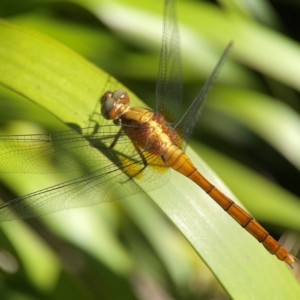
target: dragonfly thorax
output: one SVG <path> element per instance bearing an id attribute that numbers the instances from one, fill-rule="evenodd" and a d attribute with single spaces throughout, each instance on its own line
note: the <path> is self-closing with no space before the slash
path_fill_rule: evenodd
<path id="1" fill-rule="evenodd" d="M 122 90 L 117 90 L 113 92 L 109 91 L 108 91 L 102 96 L 100 100 L 101 104 L 101 114 L 105 119 L 110 120 L 115 119 L 121 116 L 129 107 L 129 97 L 126 91 Z"/>

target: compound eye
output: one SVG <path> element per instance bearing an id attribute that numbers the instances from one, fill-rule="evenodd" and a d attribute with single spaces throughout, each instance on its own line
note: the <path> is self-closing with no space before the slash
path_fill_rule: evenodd
<path id="1" fill-rule="evenodd" d="M 115 99 L 110 97 L 103 100 L 104 95 L 101 99 L 101 114 L 104 118 L 108 120 L 110 119 L 114 119 L 115 109 L 116 109 L 115 107 L 116 103 Z"/>
<path id="2" fill-rule="evenodd" d="M 117 103 L 127 104 L 129 101 L 129 97 L 126 91 L 122 90 L 117 90 L 112 93 L 112 97 L 117 101 L 119 102 Z"/>
<path id="3" fill-rule="evenodd" d="M 107 102 L 105 101 L 109 98 L 112 98 L 112 94 L 114 94 L 110 91 L 109 91 L 105 92 L 105 93 L 100 99 L 101 105 L 105 102 Z"/>

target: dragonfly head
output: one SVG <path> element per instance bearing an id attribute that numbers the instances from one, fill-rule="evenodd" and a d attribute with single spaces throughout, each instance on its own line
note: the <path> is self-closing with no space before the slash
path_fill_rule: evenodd
<path id="1" fill-rule="evenodd" d="M 101 102 L 101 114 L 105 119 L 110 120 L 115 119 L 121 115 L 126 108 L 129 103 L 129 97 L 126 91 L 122 90 L 117 90 L 113 92 L 109 91 L 108 91 L 102 96 L 100 100 Z"/>

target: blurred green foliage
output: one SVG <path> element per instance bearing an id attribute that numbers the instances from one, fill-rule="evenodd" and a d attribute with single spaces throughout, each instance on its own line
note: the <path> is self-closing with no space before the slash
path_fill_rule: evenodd
<path id="1" fill-rule="evenodd" d="M 299 185 L 300 121 L 299 115 L 300 67 L 299 25 L 300 6 L 298 2 L 272 1 L 245 1 L 220 0 L 216 1 L 178 1 L 178 15 L 181 27 L 182 54 L 184 74 L 184 110 L 196 94 L 210 73 L 228 42 L 234 40 L 234 48 L 207 100 L 207 104 L 193 136 L 193 147 L 218 174 L 256 218 L 278 239 L 285 230 L 300 231 Z M 1 224 L 0 239 L 0 299 L 212 299 L 228 299 L 226 292 L 232 297 L 241 299 L 247 289 L 249 297 L 261 299 L 263 294 L 253 292 L 253 282 L 239 283 L 240 274 L 249 273 L 249 277 L 261 275 L 251 273 L 250 266 L 243 262 L 236 272 L 236 281 L 226 281 L 209 259 L 205 260 L 214 273 L 214 277 L 192 248 L 159 209 L 145 197 L 139 195 L 127 200 L 64 212 L 25 222 L 10 222 Z M 95 1 L 41 1 L 1 0 L 0 16 L 12 23 L 32 32 L 41 32 L 61 42 L 122 82 L 151 107 L 155 107 L 155 86 L 161 38 L 163 1 Z M 62 123 L 46 111 L 5 87 L 0 88 L 0 133 L 28 133 L 41 131 L 50 132 L 66 128 Z M 71 106 L 78 109 L 78 124 L 87 116 L 81 112 L 76 98 L 81 98 L 85 109 L 92 114 L 97 98 L 85 99 L 86 95 L 100 96 L 110 82 L 105 83 L 98 78 L 77 76 L 75 72 L 91 72 L 72 66 L 69 82 L 57 82 L 58 86 L 48 86 L 50 92 L 57 95 L 54 102 L 64 98 L 63 91 L 74 94 L 74 102 Z M 5 201 L 60 181 L 65 177 L 51 174 L 44 179 L 39 175 L 21 177 L 15 173 L 1 176 L 2 183 L 1 196 Z M 213 257 L 213 249 L 207 249 L 207 253 L 212 253 L 211 259 L 229 269 L 236 255 L 226 252 L 221 238 L 213 241 L 224 257 Z M 23 87 L 27 98 L 32 99 L 34 94 L 42 95 L 37 73 L 36 85 Z M 82 83 L 79 93 L 73 89 L 77 79 Z M 266 287 L 278 275 L 267 269 L 271 278 Z M 5 60 L 5 55 L 0 45 L 0 59 Z M 18 82 L 18 73 L 8 80 Z M 233 237 L 230 243 L 238 243 L 239 236 Z M 207 241 L 203 232 L 202 248 Z M 160 199 L 170 204 L 173 199 Z M 196 225 L 199 232 L 206 230 Z M 32 45 L 33 51 L 41 52 Z M 162 210 L 171 218 L 167 210 Z"/>

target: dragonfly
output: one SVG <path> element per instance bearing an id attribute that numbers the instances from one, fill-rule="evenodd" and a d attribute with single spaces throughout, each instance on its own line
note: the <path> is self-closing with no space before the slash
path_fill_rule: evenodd
<path id="1" fill-rule="evenodd" d="M 125 197 L 132 194 L 159 187 L 169 180 L 169 169 L 171 168 L 193 181 L 272 254 L 292 267 L 298 259 L 282 246 L 248 213 L 205 178 L 195 166 L 184 150 L 202 110 L 206 96 L 233 44 L 228 45 L 213 71 L 186 111 L 180 116 L 182 93 L 182 84 L 178 25 L 176 19 L 176 0 L 165 0 L 163 36 L 156 90 L 156 111 L 145 108 L 131 107 L 128 94 L 125 90 L 107 91 L 100 99 L 102 117 L 112 123 L 97 126 L 46 134 L 8 135 L 0 135 L 0 172 L 41 173 L 54 173 L 58 165 L 60 171 L 73 171 L 83 167 L 76 158 L 84 156 L 90 171 L 85 175 L 26 195 L 0 204 L 0 222 L 21 218 L 26 219 L 73 207 L 92 205 Z M 40 158 L 48 159 L 49 163 L 41 165 Z"/>

